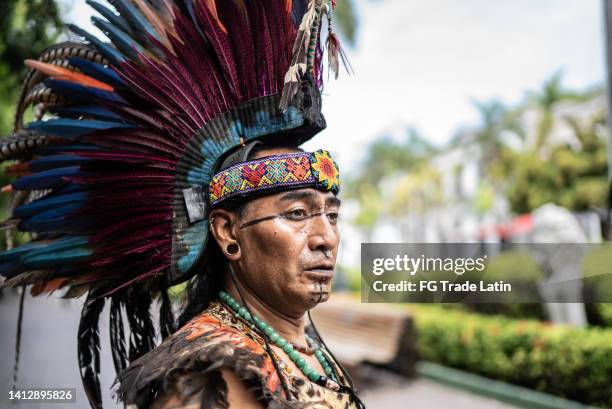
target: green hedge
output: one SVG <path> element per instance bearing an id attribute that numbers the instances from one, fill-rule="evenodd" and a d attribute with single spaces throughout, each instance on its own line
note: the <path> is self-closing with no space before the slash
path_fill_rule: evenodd
<path id="1" fill-rule="evenodd" d="M 520 249 L 515 249 L 502 252 L 491 259 L 487 265 L 486 276 L 486 281 L 491 282 L 502 280 L 517 282 L 525 282 L 524 287 L 522 291 L 528 291 L 533 294 L 534 299 L 539 298 L 536 283 L 543 279 L 544 275 L 528 251 Z M 480 313 L 489 314 L 499 314 L 510 317 L 517 318 L 533 318 L 541 320 L 545 319 L 545 310 L 542 304 L 537 302 L 533 303 L 515 303 L 494 303 L 466 304 L 465 307 L 470 310 Z"/>
<path id="2" fill-rule="evenodd" d="M 535 262 L 532 256 L 528 251 L 521 249 L 515 249 L 502 252 L 491 259 L 487 266 L 485 280 L 491 282 L 501 280 L 509 281 L 510 276 L 514 283 L 524 282 L 522 291 L 530 291 L 535 299 L 539 298 L 537 288 L 534 284 L 544 278 L 544 274 Z M 606 243 L 591 250 L 584 258 L 582 265 L 585 277 L 585 292 L 590 293 L 592 297 L 605 300 L 609 298 L 607 294 L 612 294 L 612 274 L 610 274 L 610 260 L 612 260 L 612 245 Z M 546 312 L 543 304 L 539 303 L 501 303 L 463 304 L 461 308 L 484 314 L 499 314 L 514 318 L 533 318 L 541 320 L 546 320 Z M 586 313 L 590 324 L 608 327 L 612 327 L 612 304 L 598 303 L 586 304 Z"/>
<path id="3" fill-rule="evenodd" d="M 602 321 L 602 325 L 609 327 L 612 327 L 612 303 L 608 303 L 606 304 L 598 304 L 598 311 L 600 315 Z"/>
<path id="4" fill-rule="evenodd" d="M 551 394 L 592 405 L 612 408 L 612 329 L 578 329 L 539 322 L 535 320 L 516 320 L 498 316 L 486 316 L 429 305 L 411 305 L 417 329 L 417 346 L 422 359 Z"/>

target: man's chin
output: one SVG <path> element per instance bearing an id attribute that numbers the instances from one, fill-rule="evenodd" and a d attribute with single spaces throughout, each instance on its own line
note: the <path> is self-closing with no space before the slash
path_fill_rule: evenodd
<path id="1" fill-rule="evenodd" d="M 324 285 L 313 285 L 309 292 L 309 300 L 312 305 L 310 309 L 318 304 L 326 301 L 329 299 L 331 290 L 330 286 Z"/>

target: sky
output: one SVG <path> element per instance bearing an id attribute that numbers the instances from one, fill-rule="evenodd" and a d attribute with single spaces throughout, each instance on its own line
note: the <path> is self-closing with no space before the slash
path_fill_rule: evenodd
<path id="1" fill-rule="evenodd" d="M 329 79 L 325 85 L 323 110 L 329 127 L 304 146 L 308 149 L 325 148 L 333 152 L 342 170 L 355 169 L 372 141 L 385 134 L 401 139 L 407 126 L 415 127 L 426 138 L 438 146 L 447 142 L 460 127 L 478 125 L 479 117 L 473 106 L 473 100 L 484 101 L 495 98 L 509 104 L 520 103 L 528 90 L 536 90 L 557 71 L 562 70 L 565 86 L 579 90 L 603 83 L 605 76 L 603 12 L 601 0 L 355 0 L 359 21 L 356 43 L 347 50 L 354 72 L 352 77 L 343 72 L 338 80 Z M 89 29 L 91 12 L 83 0 L 61 0 L 72 8 L 66 19 Z"/>

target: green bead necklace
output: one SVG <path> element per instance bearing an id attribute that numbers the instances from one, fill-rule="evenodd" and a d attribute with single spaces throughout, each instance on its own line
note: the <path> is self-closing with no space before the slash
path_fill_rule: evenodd
<path id="1" fill-rule="evenodd" d="M 239 304 L 234 298 L 224 291 L 219 291 L 219 298 L 226 303 L 233 311 L 253 326 L 257 327 L 267 337 L 269 341 L 283 350 L 308 379 L 323 386 L 329 386 L 327 377 L 318 373 L 315 369 L 310 366 L 292 344 L 281 336 L 268 324 L 263 321 L 258 317 L 250 314 L 247 309 Z M 320 363 L 328 377 L 337 383 L 338 382 L 332 367 L 323 353 L 321 349 L 312 338 L 306 335 L 306 339 L 310 347 L 315 349 L 314 355 Z"/>

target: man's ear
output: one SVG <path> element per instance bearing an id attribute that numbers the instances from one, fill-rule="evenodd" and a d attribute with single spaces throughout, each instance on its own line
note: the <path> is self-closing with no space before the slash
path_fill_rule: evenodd
<path id="1" fill-rule="evenodd" d="M 236 233 L 237 223 L 237 216 L 233 213 L 223 209 L 213 209 L 209 216 L 209 222 L 210 230 L 220 247 L 226 258 L 233 261 L 240 259 L 240 245 L 238 241 Z"/>

